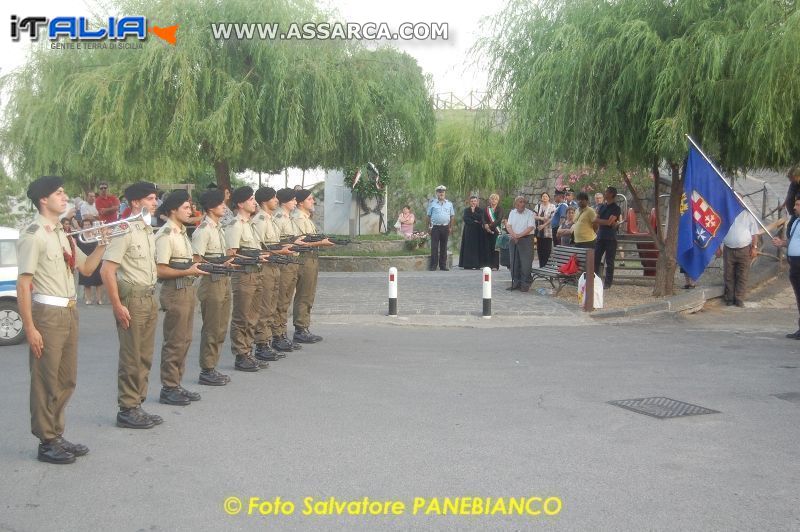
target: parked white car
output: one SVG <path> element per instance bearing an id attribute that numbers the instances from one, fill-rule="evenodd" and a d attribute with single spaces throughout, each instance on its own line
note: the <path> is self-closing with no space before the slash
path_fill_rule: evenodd
<path id="1" fill-rule="evenodd" d="M 0 227 L 0 345 L 11 345 L 21 343 L 25 337 L 22 322 L 17 303 L 17 279 L 18 275 L 16 245 L 19 237 L 19 232 L 13 228 Z"/>

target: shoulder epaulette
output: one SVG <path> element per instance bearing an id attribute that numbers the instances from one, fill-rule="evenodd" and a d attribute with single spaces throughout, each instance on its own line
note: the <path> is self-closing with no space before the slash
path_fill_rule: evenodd
<path id="1" fill-rule="evenodd" d="M 26 229 L 26 233 L 31 234 L 32 234 L 36 233 L 39 229 L 39 225 L 35 223 L 30 224 Z"/>
<path id="2" fill-rule="evenodd" d="M 207 227 L 208 223 L 205 221 L 204 221 L 197 227 L 198 229 L 202 228 Z"/>

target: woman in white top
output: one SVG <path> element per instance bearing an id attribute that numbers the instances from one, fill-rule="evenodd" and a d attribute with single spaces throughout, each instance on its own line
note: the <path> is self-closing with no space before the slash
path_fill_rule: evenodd
<path id="1" fill-rule="evenodd" d="M 551 223 L 556 207 L 551 203 L 549 193 L 541 193 L 540 202 L 534 209 L 534 218 L 537 223 L 537 229 L 536 233 L 537 241 L 537 252 L 539 263 L 539 267 L 544 267 L 549 259 L 552 249 L 553 237 Z"/>

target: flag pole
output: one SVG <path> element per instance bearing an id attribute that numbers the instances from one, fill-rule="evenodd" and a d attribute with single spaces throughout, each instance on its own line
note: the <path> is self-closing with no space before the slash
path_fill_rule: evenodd
<path id="1" fill-rule="evenodd" d="M 689 141 L 698 151 L 706 161 L 713 169 L 720 179 L 725 185 L 734 195 L 740 204 L 751 214 L 758 224 L 770 238 L 774 238 L 767 227 L 765 226 L 760 218 L 754 214 L 752 210 L 747 206 L 743 200 L 728 182 L 719 170 L 690 135 L 686 134 L 686 136 Z"/>

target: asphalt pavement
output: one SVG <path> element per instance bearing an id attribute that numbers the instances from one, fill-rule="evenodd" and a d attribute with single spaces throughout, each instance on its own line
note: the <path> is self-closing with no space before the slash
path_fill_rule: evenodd
<path id="1" fill-rule="evenodd" d="M 233 376 L 228 387 L 212 388 L 197 386 L 197 344 L 191 348 L 184 386 L 202 393 L 202 400 L 187 407 L 159 405 L 158 349 L 145 408 L 166 418 L 164 424 L 148 431 L 115 428 L 117 343 L 109 307 L 82 307 L 79 383 L 67 412 L 67 438 L 90 446 L 91 454 L 66 467 L 36 462 L 36 439 L 29 433 L 27 346 L 0 347 L 8 378 L 0 393 L 0 500 L 0 530 L 413 530 L 532 530 L 800 530 L 800 468 L 796 457 L 800 431 L 800 344 L 782 336 L 796 327 L 797 314 L 783 288 L 745 309 L 718 307 L 690 316 L 664 317 L 621 324 L 596 323 L 565 306 L 545 307 L 550 298 L 529 297 L 531 314 L 481 320 L 475 315 L 429 315 L 403 322 L 378 314 L 318 314 L 312 331 L 326 338 L 255 374 L 235 373 L 227 344 L 220 369 Z M 549 500 L 551 515 L 436 515 L 431 498 L 514 498 Z M 660 420 L 611 405 L 608 401 L 662 396 L 712 409 L 720 413 Z M 407 507 L 400 515 L 303 515 L 307 497 L 316 501 L 402 501 Z M 271 502 L 280 497 L 285 515 L 247 515 L 250 498 Z M 474 295 L 426 294 L 418 296 L 456 301 L 447 308 L 460 309 Z M 415 499 L 426 504 L 414 515 Z M 321 278 L 322 293 L 331 279 Z"/>

